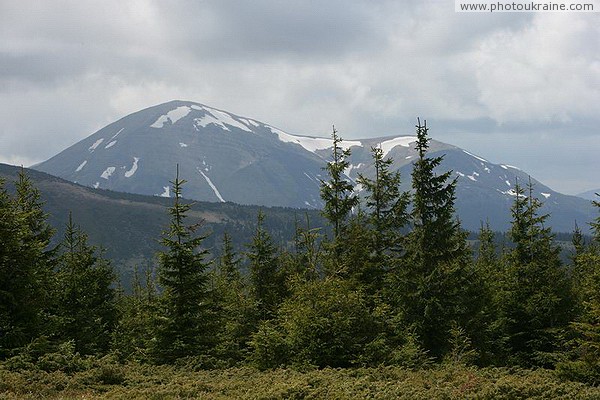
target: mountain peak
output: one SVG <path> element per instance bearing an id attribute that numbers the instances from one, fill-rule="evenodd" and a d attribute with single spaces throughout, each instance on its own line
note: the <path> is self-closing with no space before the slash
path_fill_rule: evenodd
<path id="1" fill-rule="evenodd" d="M 295 135 L 268 124 L 196 102 L 174 100 L 127 115 L 35 167 L 40 170 L 87 186 L 125 192 L 168 197 L 172 195 L 169 188 L 175 172 L 175 165 L 179 164 L 182 175 L 188 182 L 185 195 L 196 200 L 304 208 L 321 208 L 320 185 L 325 176 L 324 167 L 330 158 L 331 138 Z M 429 151 L 431 155 L 445 154 L 443 170 L 452 170 L 457 180 L 457 209 L 466 227 L 477 230 L 481 220 L 488 219 L 494 228 L 505 229 L 510 215 L 509 209 L 515 196 L 514 181 L 527 182 L 527 174 L 515 167 L 491 163 L 484 158 L 452 145 L 431 139 Z M 354 182 L 359 174 L 369 177 L 374 175 L 371 147 L 381 147 L 385 157 L 394 158 L 393 169 L 401 171 L 405 191 L 409 189 L 409 178 L 413 163 L 418 157 L 414 144 L 417 138 L 411 134 L 375 138 L 343 140 L 341 146 L 352 150 L 346 175 Z M 579 204 L 568 196 L 560 195 L 535 180 L 535 195 L 545 201 L 547 211 L 559 215 L 561 208 L 570 208 L 575 218 L 566 220 L 560 228 L 569 231 L 573 220 L 586 221 L 593 212 L 588 204 Z"/>

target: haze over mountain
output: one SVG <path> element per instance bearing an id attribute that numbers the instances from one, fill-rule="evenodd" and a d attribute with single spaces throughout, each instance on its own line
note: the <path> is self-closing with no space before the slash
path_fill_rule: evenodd
<path id="1" fill-rule="evenodd" d="M 320 179 L 325 179 L 324 167 L 330 155 L 331 139 L 294 135 L 265 123 L 194 102 L 172 101 L 133 113 L 109 125 L 34 168 L 86 186 L 140 194 L 170 197 L 169 183 L 175 175 L 175 165 L 179 164 L 182 177 L 188 181 L 186 196 L 204 201 L 304 208 L 320 208 L 322 204 L 319 194 Z M 452 170 L 458 181 L 456 208 L 465 228 L 475 230 L 487 219 L 494 229 L 506 230 L 509 225 L 511 205 L 514 199 L 516 181 L 525 186 L 529 175 L 516 167 L 493 163 L 456 146 L 432 140 L 430 144 L 430 156 L 445 154 L 440 171 Z M 404 189 L 409 190 L 412 163 L 416 158 L 413 135 L 404 135 L 369 139 L 345 140 L 342 145 L 353 150 L 346 176 L 355 181 L 359 173 L 369 176 L 373 174 L 370 150 L 372 146 L 381 146 L 385 155 L 394 159 L 393 168 L 401 170 Z M 581 227 L 596 216 L 590 201 L 556 192 L 532 178 L 535 195 L 545 202 L 542 212 L 551 213 L 550 223 L 556 231 L 571 231 L 576 220 Z M 435 126 L 429 133 L 435 138 Z M 361 192 L 360 185 L 355 185 L 356 192 Z"/>
<path id="2" fill-rule="evenodd" d="M 600 199 L 597 194 L 598 193 L 600 193 L 600 187 L 599 189 L 591 190 L 581 193 L 580 192 L 577 196 L 582 198 L 588 200 L 600 201 Z"/>

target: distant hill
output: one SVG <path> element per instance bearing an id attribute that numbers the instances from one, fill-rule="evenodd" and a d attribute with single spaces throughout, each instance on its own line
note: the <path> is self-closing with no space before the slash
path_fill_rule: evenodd
<path id="1" fill-rule="evenodd" d="M 600 197 L 596 194 L 599 193 L 600 193 L 600 187 L 599 189 L 591 190 L 581 193 L 578 194 L 577 197 L 580 197 L 584 199 L 589 200 L 600 201 Z"/>
<path id="2" fill-rule="evenodd" d="M 166 208 L 172 204 L 172 199 L 159 197 L 122 193 L 86 187 L 34 170 L 26 169 L 27 174 L 41 192 L 50 224 L 58 230 L 54 238 L 55 243 L 61 239 L 68 217 L 68 213 L 72 211 L 74 222 L 82 227 L 89 235 L 91 243 L 105 248 L 105 256 L 109 259 L 126 279 L 135 265 L 144 266 L 161 247 L 158 242 L 161 232 L 170 223 Z M 242 206 L 231 203 L 196 202 L 192 207 L 188 220 L 189 224 L 204 221 L 201 231 L 212 233 L 203 243 L 214 253 L 218 253 L 223 232 L 230 232 L 236 249 L 243 249 L 250 241 L 255 229 L 258 211 L 262 209 L 266 215 L 265 226 L 271 233 L 276 243 L 283 246 L 288 245 L 294 236 L 296 217 L 302 224 L 307 214 L 313 226 L 324 226 L 324 221 L 317 210 L 301 210 L 288 208 L 249 206 Z M 10 191 L 21 167 L 0 164 L 0 178 L 4 178 Z M 186 185 L 182 189 L 186 194 Z"/>
<path id="3" fill-rule="evenodd" d="M 188 183 L 186 197 L 204 201 L 320 209 L 323 205 L 319 193 L 319 180 L 324 178 L 324 168 L 330 156 L 331 140 L 327 138 L 293 135 L 265 123 L 198 103 L 183 101 L 173 101 L 145 109 L 121 118 L 34 168 L 86 186 L 149 195 L 170 197 L 169 184 L 177 163 Z M 488 221 L 494 230 L 507 230 L 510 220 L 510 208 L 515 196 L 514 183 L 527 184 L 529 175 L 516 167 L 494 163 L 455 146 L 433 140 L 430 144 L 430 156 L 446 155 L 439 172 L 452 170 L 458 181 L 456 209 L 465 229 L 477 230 L 482 221 Z M 374 173 L 370 153 L 371 146 L 381 146 L 385 155 L 394 158 L 393 168 L 401 171 L 404 189 L 409 189 L 412 164 L 417 156 L 414 148 L 415 136 L 406 135 L 368 139 L 346 140 L 341 145 L 352 150 L 351 164 L 345 174 L 355 183 L 359 173 L 371 177 Z M 576 221 L 585 229 L 596 213 L 589 201 L 557 192 L 532 178 L 535 195 L 545 203 L 542 212 L 552 214 L 548 224 L 556 231 L 571 231 Z M 354 189 L 360 191 L 359 184 Z"/>

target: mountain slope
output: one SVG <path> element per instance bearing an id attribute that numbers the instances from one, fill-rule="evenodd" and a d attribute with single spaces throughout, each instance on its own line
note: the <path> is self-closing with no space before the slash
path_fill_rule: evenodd
<path id="1" fill-rule="evenodd" d="M 597 194 L 598 193 L 600 193 L 600 189 L 594 189 L 596 190 L 591 190 L 578 194 L 577 197 L 580 197 L 584 199 L 589 200 L 599 201 L 600 199 Z"/>
<path id="2" fill-rule="evenodd" d="M 321 208 L 319 187 L 330 152 L 330 139 L 292 135 L 265 123 L 193 102 L 173 101 L 136 112 L 113 123 L 34 168 L 88 186 L 126 192 L 169 197 L 169 181 L 173 178 L 176 164 L 180 165 L 181 176 L 188 180 L 187 197 L 205 201 L 303 208 Z M 453 145 L 431 140 L 430 155 L 446 155 L 440 171 L 453 170 L 458 181 L 457 211 L 466 229 L 477 230 L 482 221 L 488 221 L 495 230 L 507 230 L 510 219 L 510 207 L 515 195 L 514 186 L 517 181 L 523 186 L 528 182 L 529 176 L 518 168 L 492 163 Z M 416 158 L 413 135 L 344 141 L 341 145 L 352 150 L 351 165 L 345 175 L 355 181 L 359 173 L 372 177 L 373 171 L 370 150 L 371 146 L 381 146 L 385 154 L 395 160 L 393 167 L 401 171 L 405 190 L 409 188 L 412 163 Z M 590 202 L 576 197 L 563 195 L 532 179 L 535 195 L 545 202 L 542 212 L 551 213 L 551 224 L 556 231 L 571 231 L 576 220 L 583 227 L 596 216 Z"/>
<path id="3" fill-rule="evenodd" d="M 57 231 L 53 239 L 54 246 L 61 240 L 69 212 L 72 212 L 74 222 L 82 227 L 89 236 L 91 243 L 104 248 L 106 257 L 112 260 L 122 276 L 127 277 L 134 265 L 145 266 L 148 260 L 153 260 L 156 252 L 162 248 L 158 241 L 163 230 L 168 226 L 169 220 L 167 209 L 172 203 L 172 199 L 123 193 L 85 187 L 38 171 L 26 169 L 27 174 L 41 193 L 45 211 L 49 214 L 48 221 Z M 200 231 L 213 233 L 202 243 L 214 254 L 219 252 L 223 231 L 231 233 L 236 250 L 242 251 L 245 245 L 250 242 L 256 226 L 256 219 L 260 206 L 244 206 L 228 203 L 195 202 L 192 206 L 187 223 L 192 224 L 203 221 Z M 306 212 L 313 226 L 324 226 L 324 221 L 317 210 L 300 212 L 295 209 L 273 207 L 266 210 L 265 226 L 271 233 L 276 243 L 284 245 L 293 239 L 296 219 L 304 220 Z M 0 163 L 0 179 L 4 179 L 10 192 L 14 190 L 13 182 L 17 179 L 20 168 Z M 186 194 L 187 185 L 184 185 L 182 193 Z"/>

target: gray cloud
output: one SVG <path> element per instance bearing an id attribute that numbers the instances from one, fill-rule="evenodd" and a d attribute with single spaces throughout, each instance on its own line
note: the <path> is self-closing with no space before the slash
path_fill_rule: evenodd
<path id="1" fill-rule="evenodd" d="M 189 99 L 268 122 L 292 133 L 327 135 L 333 122 L 347 138 L 412 133 L 416 116 L 429 118 L 434 137 L 480 153 L 493 161 L 517 164 L 555 189 L 574 192 L 600 187 L 600 178 L 589 172 L 600 169 L 597 157 L 600 95 L 600 27 L 597 14 L 457 14 L 446 1 L 286 1 L 176 0 L 170 1 L 132 0 L 28 2 L 0 1 L 0 142 L 0 161 L 26 164 L 44 160 L 114 120 L 139 109 L 174 99 Z"/>

